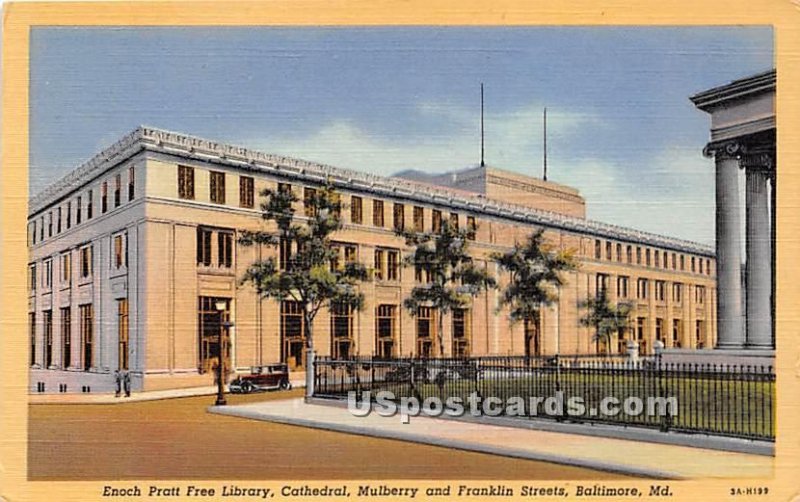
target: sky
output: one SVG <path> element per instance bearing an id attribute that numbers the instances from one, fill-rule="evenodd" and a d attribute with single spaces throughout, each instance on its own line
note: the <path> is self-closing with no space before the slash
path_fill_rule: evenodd
<path id="1" fill-rule="evenodd" d="M 773 34 L 769 27 L 424 27 L 82 28 L 34 28 L 31 37 L 30 192 L 36 193 L 139 125 L 149 125 L 280 154 L 385 175 L 412 168 L 432 173 L 475 166 L 480 162 L 480 83 L 485 85 L 485 157 L 488 165 L 539 177 L 542 170 L 542 109 L 548 108 L 548 179 L 578 188 L 586 199 L 588 218 L 714 245 L 714 166 L 701 152 L 709 136 L 709 116 L 693 107 L 689 95 L 774 67 Z"/>

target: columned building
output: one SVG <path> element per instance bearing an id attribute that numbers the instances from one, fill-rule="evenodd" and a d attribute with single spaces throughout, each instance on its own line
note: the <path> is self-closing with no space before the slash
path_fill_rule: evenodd
<path id="1" fill-rule="evenodd" d="M 714 158 L 716 169 L 716 249 L 718 281 L 717 323 L 718 349 L 774 349 L 775 236 L 776 180 L 776 128 L 775 105 L 776 72 L 772 70 L 745 78 L 696 94 L 690 98 L 697 108 L 711 115 L 711 138 L 703 153 Z M 744 201 L 739 193 L 741 170 L 745 179 Z M 742 253 L 742 238 L 745 237 L 744 257 Z"/>
<path id="2" fill-rule="evenodd" d="M 30 387 L 32 392 L 105 392 L 113 390 L 116 370 L 129 370 L 134 391 L 211 385 L 219 357 L 232 372 L 249 372 L 251 367 L 283 361 L 296 373 L 303 373 L 306 330 L 299 305 L 259 297 L 251 286 L 238 281 L 252 262 L 270 257 L 280 259 L 281 251 L 265 245 L 239 246 L 241 231 L 263 229 L 258 194 L 265 188 L 293 191 L 297 195 L 296 216 L 306 219 L 304 203 L 328 179 L 341 195 L 343 227 L 334 237 L 341 263 L 356 260 L 371 268 L 371 279 L 360 284 L 366 303 L 360 312 L 338 306 L 318 314 L 314 325 L 315 347 L 320 355 L 438 356 L 489 355 L 543 355 L 625 351 L 627 342 L 637 342 L 644 354 L 652 354 L 658 340 L 669 348 L 705 349 L 716 344 L 716 267 L 713 247 L 586 219 L 584 200 L 576 189 L 491 167 L 470 168 L 423 182 L 395 177 L 385 177 L 261 152 L 173 132 L 141 126 L 31 199 L 28 213 Z M 469 248 L 475 264 L 486 268 L 503 287 L 510 278 L 499 270 L 491 255 L 508 250 L 540 228 L 550 246 L 573 253 L 581 267 L 567 274 L 556 305 L 544 310 L 540 326 L 510 322 L 506 311 L 498 310 L 500 291 L 481 292 L 467 307 L 444 315 L 444 354 L 437 354 L 438 311 L 426 306 L 411 314 L 402 305 L 412 288 L 426 280 L 423 271 L 403 266 L 403 256 L 411 251 L 396 230 L 436 231 L 444 221 L 471 230 Z M 605 290 L 612 302 L 628 301 L 633 307 L 628 328 L 600 344 L 591 329 L 580 325 L 584 301 Z"/>

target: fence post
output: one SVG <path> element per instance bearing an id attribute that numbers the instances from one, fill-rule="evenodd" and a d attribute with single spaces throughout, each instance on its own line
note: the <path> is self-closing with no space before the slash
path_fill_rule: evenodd
<path id="1" fill-rule="evenodd" d="M 626 347 L 627 355 L 631 362 L 635 362 L 638 361 L 639 355 L 639 343 L 633 340 L 627 340 Z"/>

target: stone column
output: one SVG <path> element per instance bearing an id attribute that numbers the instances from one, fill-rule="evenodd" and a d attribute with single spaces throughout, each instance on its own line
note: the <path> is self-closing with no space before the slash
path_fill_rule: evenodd
<path id="1" fill-rule="evenodd" d="M 746 209 L 747 213 L 746 242 L 746 296 L 747 300 L 746 313 L 746 343 L 748 347 L 760 349 L 772 349 L 772 309 L 771 305 L 772 283 L 772 244 L 768 185 L 769 173 L 772 163 L 770 153 L 748 153 L 742 157 L 742 163 L 746 170 Z"/>
<path id="2" fill-rule="evenodd" d="M 740 215 L 741 205 L 739 198 L 738 182 L 739 164 L 738 157 L 739 143 L 730 142 L 707 146 L 704 153 L 714 156 L 716 167 L 716 246 L 718 299 L 717 306 L 717 330 L 718 336 L 717 349 L 737 349 L 744 347 L 745 339 L 742 311 L 741 256 L 741 219 Z"/>

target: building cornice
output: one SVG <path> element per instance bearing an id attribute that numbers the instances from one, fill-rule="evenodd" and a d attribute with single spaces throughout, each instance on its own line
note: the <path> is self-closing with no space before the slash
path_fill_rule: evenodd
<path id="1" fill-rule="evenodd" d="M 32 198 L 29 207 L 29 215 L 36 214 L 111 168 L 143 150 L 226 165 L 312 183 L 321 183 L 327 180 L 346 190 L 370 192 L 380 196 L 409 199 L 433 205 L 441 205 L 528 224 L 554 228 L 594 237 L 603 237 L 633 244 L 646 245 L 713 257 L 715 249 L 698 243 L 590 220 L 488 199 L 481 194 L 469 195 L 434 186 L 398 178 L 387 177 L 263 152 L 188 135 L 145 126 L 141 126 Z"/>
<path id="2" fill-rule="evenodd" d="M 708 111 L 732 101 L 757 94 L 767 92 L 775 92 L 776 86 L 776 70 L 773 69 L 768 71 L 737 80 L 696 94 L 689 98 L 697 108 L 704 111 Z"/>

